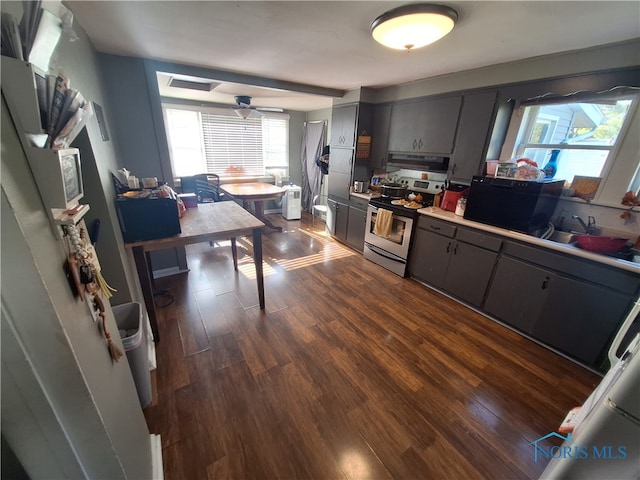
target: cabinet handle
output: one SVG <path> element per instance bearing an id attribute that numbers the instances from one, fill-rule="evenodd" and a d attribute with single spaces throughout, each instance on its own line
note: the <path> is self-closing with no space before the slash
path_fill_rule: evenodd
<path id="1" fill-rule="evenodd" d="M 413 144 L 413 149 L 415 150 L 417 147 L 417 141 L 418 140 L 414 139 Z"/>
<path id="2" fill-rule="evenodd" d="M 423 144 L 423 143 L 421 139 L 420 139 L 418 143 L 418 147 L 421 151 Z"/>
<path id="3" fill-rule="evenodd" d="M 458 244 L 456 243 L 453 250 L 453 254 L 456 255 L 457 255 L 457 250 Z"/>
<path id="4" fill-rule="evenodd" d="M 430 228 L 433 230 L 437 231 L 441 230 L 441 227 L 437 227 L 437 226 L 430 225 Z"/>
<path id="5" fill-rule="evenodd" d="M 544 290 L 547 289 L 550 278 L 550 276 L 546 276 L 542 283 L 541 288 L 542 289 Z"/>
<path id="6" fill-rule="evenodd" d="M 446 252 L 449 253 L 451 249 L 451 242 L 448 242 L 447 249 L 446 247 Z"/>

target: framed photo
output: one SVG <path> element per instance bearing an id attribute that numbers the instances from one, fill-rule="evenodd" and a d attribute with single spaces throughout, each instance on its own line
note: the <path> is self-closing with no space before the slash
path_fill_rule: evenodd
<path id="1" fill-rule="evenodd" d="M 95 102 L 92 102 L 96 116 L 103 141 L 109 141 L 109 136 L 107 128 L 104 117 L 103 111 L 101 106 Z"/>

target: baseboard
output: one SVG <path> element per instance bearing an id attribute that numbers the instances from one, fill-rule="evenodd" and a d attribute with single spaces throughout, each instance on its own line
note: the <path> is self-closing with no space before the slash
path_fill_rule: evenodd
<path id="1" fill-rule="evenodd" d="M 187 272 L 190 270 L 188 269 L 182 269 L 176 266 L 177 267 L 173 267 L 164 269 L 154 270 L 153 273 L 153 278 L 156 279 L 169 276 Z"/>
<path id="2" fill-rule="evenodd" d="M 161 438 L 159 434 L 151 434 L 150 437 L 151 446 L 152 462 L 152 480 L 163 480 L 164 478 L 162 456 Z"/>

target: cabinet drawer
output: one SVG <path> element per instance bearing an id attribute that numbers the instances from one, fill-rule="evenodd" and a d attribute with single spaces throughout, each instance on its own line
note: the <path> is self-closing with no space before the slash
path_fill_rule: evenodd
<path id="1" fill-rule="evenodd" d="M 426 216 L 419 216 L 418 223 L 418 227 L 447 237 L 454 238 L 457 228 L 455 225 Z"/>
<path id="2" fill-rule="evenodd" d="M 351 196 L 349 202 L 350 206 L 363 210 L 366 210 L 368 205 L 368 200 L 353 196 Z"/>
<path id="3" fill-rule="evenodd" d="M 494 252 L 498 252 L 502 244 L 502 239 L 488 235 L 477 231 L 460 227 L 458 230 L 456 238 L 460 241 L 481 247 Z"/>
<path id="4" fill-rule="evenodd" d="M 640 284 L 640 276 L 590 261 L 573 257 L 510 241 L 505 241 L 503 253 L 565 274 L 632 295 L 636 293 Z"/>

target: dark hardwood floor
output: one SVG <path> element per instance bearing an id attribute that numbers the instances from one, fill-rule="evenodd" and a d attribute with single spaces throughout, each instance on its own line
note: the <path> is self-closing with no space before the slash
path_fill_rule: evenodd
<path id="1" fill-rule="evenodd" d="M 569 409 L 582 403 L 598 381 L 599 377 L 417 282 L 394 275 L 325 235 L 322 221 L 311 227 L 311 217 L 304 213 L 302 221 L 287 221 L 276 215 L 271 218 L 285 230 L 264 235 L 266 311 L 259 311 L 249 238 L 239 239 L 239 273 L 233 270 L 230 246 L 201 244 L 187 247 L 190 273 L 157 280 L 156 287 L 171 290 L 175 303 L 158 310 L 161 341 L 157 346 L 157 369 L 154 373 L 154 403 L 144 411 L 151 432 L 161 434 L 165 479 L 470 479 L 479 478 L 502 479 L 538 478 L 547 460 L 534 461 L 532 441 L 555 430 Z"/>

